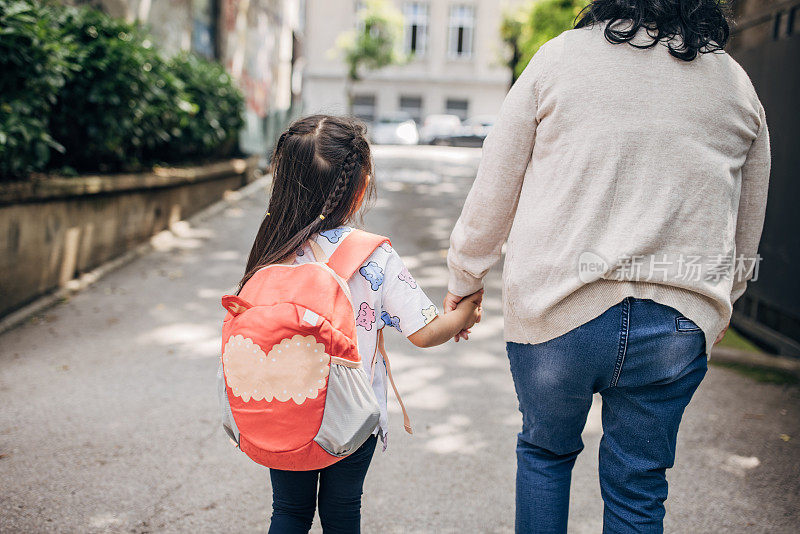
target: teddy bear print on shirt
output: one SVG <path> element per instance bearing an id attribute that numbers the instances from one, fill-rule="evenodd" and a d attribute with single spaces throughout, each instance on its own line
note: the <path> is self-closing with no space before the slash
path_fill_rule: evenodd
<path id="1" fill-rule="evenodd" d="M 369 282 L 372 290 L 376 292 L 384 281 L 384 272 L 375 261 L 370 261 L 359 269 L 359 273 Z"/>
<path id="2" fill-rule="evenodd" d="M 400 325 L 400 321 L 399 317 L 395 316 L 391 316 L 388 312 L 384 311 L 381 314 L 381 318 L 385 325 L 390 326 L 396 329 L 397 331 L 402 332 Z"/>
<path id="3" fill-rule="evenodd" d="M 401 271 L 398 276 L 399 279 L 409 285 L 413 289 L 417 288 L 417 284 L 413 277 L 410 273 L 407 268 L 404 267 Z"/>
<path id="4" fill-rule="evenodd" d="M 330 243 L 334 244 L 339 242 L 347 230 L 343 228 L 336 228 L 334 229 L 326 230 L 319 233 L 319 234 L 327 239 Z"/>
<path id="5" fill-rule="evenodd" d="M 436 306 L 432 304 L 432 305 L 427 308 L 422 309 L 421 312 L 425 320 L 426 325 L 436 318 L 437 314 Z"/>
<path id="6" fill-rule="evenodd" d="M 365 330 L 370 331 L 375 320 L 375 310 L 369 306 L 368 302 L 362 302 L 360 306 L 356 320 L 356 325 L 364 328 Z"/>

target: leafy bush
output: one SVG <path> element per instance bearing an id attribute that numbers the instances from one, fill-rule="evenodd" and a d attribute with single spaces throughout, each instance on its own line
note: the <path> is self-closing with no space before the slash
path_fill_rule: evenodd
<path id="1" fill-rule="evenodd" d="M 129 166 L 136 167 L 146 162 L 160 146 L 170 142 L 180 123 L 181 110 L 177 84 L 165 61 L 158 52 L 134 26 L 91 9 L 70 10 L 63 15 L 62 24 L 65 32 L 74 38 L 78 46 L 73 59 L 78 66 L 76 75 L 71 77 L 60 91 L 50 118 L 51 133 L 65 148 L 64 154 L 56 158 L 59 164 L 79 169 L 91 169 L 97 164 L 101 170 L 118 170 Z"/>
<path id="2" fill-rule="evenodd" d="M 3 95 L 0 110 L 9 110 L 9 119 L 0 121 L 0 171 L 3 175 L 22 176 L 29 172 L 63 167 L 85 171 L 112 171 L 137 169 L 156 162 L 173 163 L 191 158 L 227 155 L 234 149 L 237 134 L 242 125 L 243 97 L 221 66 L 188 54 L 166 59 L 140 28 L 92 9 L 64 7 L 36 0 L 0 1 L 0 18 L 10 13 L 27 24 L 17 23 L 19 37 L 9 38 L 4 19 L 0 19 L 0 66 L 8 65 L 19 91 Z M 42 141 L 26 151 L 20 146 L 33 135 L 40 135 Z M 37 76 L 52 80 L 48 85 L 38 80 Z M 20 127 L 18 117 L 29 121 Z"/>
<path id="3" fill-rule="evenodd" d="M 180 134 L 169 147 L 174 154 L 184 157 L 201 154 L 219 155 L 229 153 L 235 145 L 238 133 L 244 126 L 242 114 L 243 99 L 228 73 L 218 63 L 214 63 L 192 54 L 183 54 L 173 57 L 168 67 L 175 77 L 183 82 L 181 107 L 190 115 L 180 129 Z"/>
<path id="4" fill-rule="evenodd" d="M 70 38 L 59 27 L 51 11 L 31 2 L 0 0 L 0 107 L 0 176 L 20 176 L 45 167 L 49 163 L 51 150 L 63 151 L 63 147 L 53 140 L 48 131 L 48 117 L 57 93 L 69 76 L 72 66 L 69 59 L 74 48 Z"/>

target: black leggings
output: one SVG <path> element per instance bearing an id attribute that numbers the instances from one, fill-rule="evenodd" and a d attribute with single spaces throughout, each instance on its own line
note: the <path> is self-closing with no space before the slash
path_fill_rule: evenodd
<path id="1" fill-rule="evenodd" d="M 317 503 L 319 507 L 319 514 L 323 530 L 326 534 L 331 533 L 353 534 L 360 533 L 361 501 L 364 480 L 376 446 L 377 436 L 371 436 L 361 447 L 348 457 L 324 469 L 309 471 L 284 471 L 270 468 L 270 475 L 273 492 L 273 511 L 269 530 L 269 534 L 306 534 L 311 528 Z"/>

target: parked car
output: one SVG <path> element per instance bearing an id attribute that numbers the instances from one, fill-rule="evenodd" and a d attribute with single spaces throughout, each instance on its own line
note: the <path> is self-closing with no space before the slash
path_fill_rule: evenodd
<path id="1" fill-rule="evenodd" d="M 426 117 L 420 132 L 420 139 L 422 143 L 429 144 L 450 144 L 450 139 L 455 135 L 460 133 L 462 126 L 461 121 L 458 116 L 446 114 L 438 114 Z"/>
<path id="2" fill-rule="evenodd" d="M 408 114 L 402 113 L 396 113 L 378 118 L 372 126 L 370 134 L 372 142 L 376 144 L 391 144 L 414 145 L 419 143 L 419 133 L 415 122 Z"/>
<path id="3" fill-rule="evenodd" d="M 478 116 L 472 117 L 464 121 L 460 133 L 450 138 L 452 146 L 465 146 L 478 147 L 482 146 L 485 139 L 494 124 L 496 117 L 489 115 Z"/>

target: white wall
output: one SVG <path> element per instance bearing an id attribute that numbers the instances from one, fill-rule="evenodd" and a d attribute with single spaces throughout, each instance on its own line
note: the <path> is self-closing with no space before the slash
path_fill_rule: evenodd
<path id="1" fill-rule="evenodd" d="M 364 73 L 364 79 L 354 86 L 354 94 L 375 94 L 377 115 L 398 111 L 400 96 L 423 96 L 423 116 L 445 112 L 445 103 L 448 98 L 465 99 L 469 101 L 469 115 L 497 114 L 508 87 L 510 72 L 502 63 L 502 43 L 499 35 L 502 7 L 520 1 L 472 0 L 429 0 L 428 47 L 424 57 L 414 59 L 406 65 L 388 67 L 379 71 Z M 303 86 L 304 112 L 345 113 L 346 100 L 344 79 L 346 68 L 336 49 L 337 36 L 355 26 L 355 0 L 307 0 L 306 29 L 304 38 L 306 63 Z M 472 57 L 468 59 L 450 59 L 447 53 L 447 39 L 450 5 L 467 4 L 475 6 L 475 32 Z M 404 0 L 394 0 L 395 5 L 402 11 Z"/>

